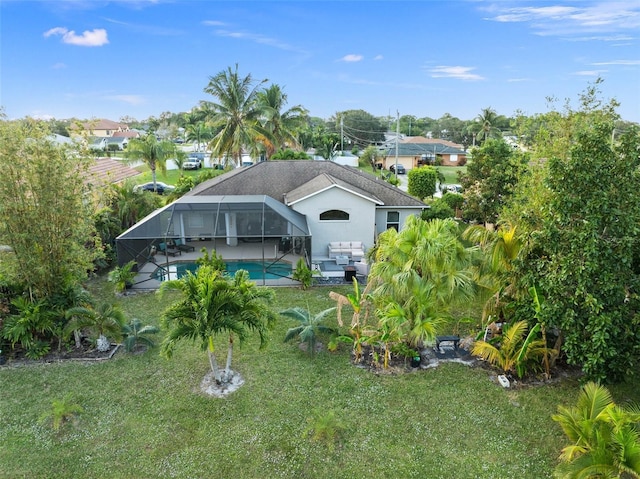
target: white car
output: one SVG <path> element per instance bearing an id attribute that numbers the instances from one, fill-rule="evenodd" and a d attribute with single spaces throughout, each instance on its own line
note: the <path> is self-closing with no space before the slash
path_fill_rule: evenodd
<path id="1" fill-rule="evenodd" d="M 202 168 L 202 164 L 200 160 L 193 158 L 189 158 L 188 160 L 183 163 L 183 170 L 196 170 Z"/>

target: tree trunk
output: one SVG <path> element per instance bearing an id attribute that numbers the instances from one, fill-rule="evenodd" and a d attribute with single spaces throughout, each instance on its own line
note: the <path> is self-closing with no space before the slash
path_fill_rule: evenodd
<path id="1" fill-rule="evenodd" d="M 229 379 L 231 372 L 231 366 L 233 350 L 233 337 L 234 336 L 230 335 L 229 338 L 228 348 L 225 369 L 225 379 Z"/>
<path id="2" fill-rule="evenodd" d="M 211 369 L 213 373 L 216 384 L 221 384 L 222 380 L 221 375 L 214 352 L 213 337 L 209 336 L 209 340 L 208 355 Z"/>
<path id="3" fill-rule="evenodd" d="M 73 332 L 75 341 L 75 345 L 76 349 L 80 349 L 81 347 L 81 338 L 80 331 L 78 330 L 74 330 Z"/>

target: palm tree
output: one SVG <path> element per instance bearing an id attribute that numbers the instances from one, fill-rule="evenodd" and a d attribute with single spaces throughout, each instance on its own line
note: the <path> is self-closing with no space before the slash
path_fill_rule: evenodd
<path id="1" fill-rule="evenodd" d="M 622 407 L 615 404 L 608 390 L 602 386 L 592 382 L 585 384 L 578 397 L 576 406 L 568 407 L 558 406 L 558 413 L 552 416 L 553 420 L 559 423 L 571 443 L 563 448 L 560 458 L 563 462 L 556 467 L 555 476 L 562 479 L 631 478 L 640 478 L 640 409 L 636 406 Z"/>
<path id="2" fill-rule="evenodd" d="M 472 354 L 479 356 L 491 364 L 500 368 L 506 373 L 516 373 L 521 379 L 529 369 L 536 367 L 536 362 L 541 361 L 550 353 L 543 340 L 536 338 L 540 328 L 539 324 L 530 329 L 527 335 L 527 321 L 519 321 L 505 328 L 500 338 L 499 348 L 487 341 L 480 340 L 475 342 L 471 350 Z"/>
<path id="3" fill-rule="evenodd" d="M 107 303 L 101 303 L 97 308 L 81 307 L 70 308 L 66 313 L 67 317 L 70 319 L 65 329 L 68 334 L 76 330 L 85 329 L 89 329 L 96 338 L 96 348 L 102 352 L 110 350 L 110 342 L 107 336 L 118 339 L 122 336 L 122 327 L 125 321 L 125 316 L 121 309 L 115 305 Z"/>
<path id="4" fill-rule="evenodd" d="M 521 292 L 517 290 L 517 282 L 513 272 L 513 265 L 524 243 L 517 230 L 517 226 L 507 222 L 502 222 L 494 232 L 481 225 L 472 225 L 464 231 L 463 238 L 477 244 L 482 252 L 483 263 L 479 273 L 481 277 L 480 283 L 488 298 L 485 303 L 483 311 L 483 321 L 491 317 L 501 317 L 504 304 L 504 298 L 522 296 Z"/>
<path id="5" fill-rule="evenodd" d="M 484 140 L 493 133 L 500 131 L 495 126 L 497 118 L 497 114 L 495 110 L 490 107 L 482 109 L 481 113 L 476 117 L 477 127 L 477 133 L 483 135 Z"/>
<path id="6" fill-rule="evenodd" d="M 302 106 L 297 105 L 283 112 L 287 102 L 287 95 L 284 93 L 279 85 L 275 84 L 257 93 L 257 101 L 260 109 L 263 115 L 263 127 L 268 131 L 269 135 L 261 138 L 266 150 L 266 155 L 267 159 L 276 151 L 287 146 L 292 147 L 298 147 L 297 130 L 305 126 L 308 112 Z"/>
<path id="7" fill-rule="evenodd" d="M 197 147 L 197 151 L 200 151 L 202 141 L 210 140 L 213 136 L 212 133 L 212 129 L 203 122 L 205 121 L 201 121 L 194 124 L 188 124 L 186 127 L 186 140 L 189 141 L 196 142 Z"/>
<path id="8" fill-rule="evenodd" d="M 138 318 L 133 318 L 129 323 L 124 325 L 122 331 L 124 337 L 123 344 L 124 347 L 127 352 L 132 352 L 137 344 L 140 343 L 145 345 L 150 348 L 155 347 L 155 343 L 148 335 L 159 333 L 159 328 L 151 325 L 142 325 L 142 322 Z"/>
<path id="9" fill-rule="evenodd" d="M 171 289 L 181 291 L 183 297 L 164 312 L 161 319 L 162 326 L 168 331 L 161 347 L 162 354 L 170 358 L 179 340 L 186 339 L 199 340 L 203 349 L 208 351 L 209 361 L 216 383 L 220 384 L 231 377 L 230 369 L 233 350 L 234 336 L 238 337 L 241 343 L 248 339 L 250 331 L 259 334 L 261 348 L 266 344 L 267 330 L 275 320 L 275 314 L 267 306 L 274 293 L 266 288 L 257 288 L 245 270 L 239 270 L 232 279 L 207 264 L 199 267 L 195 274 L 189 273 L 181 279 L 165 282 L 161 286 L 161 292 Z M 221 334 L 229 334 L 227 359 L 224 378 L 221 372 L 215 355 L 214 338 Z"/>
<path id="10" fill-rule="evenodd" d="M 259 135 L 267 136 L 259 121 L 262 115 L 262 111 L 257 103 L 258 88 L 268 80 L 261 80 L 255 87 L 251 75 L 241 78 L 238 72 L 238 65 L 236 64 L 235 71 L 229 68 L 210 78 L 209 84 L 203 90 L 217 98 L 217 102 L 208 104 L 213 114 L 212 120 L 215 127 L 220 124 L 221 128 L 210 144 L 212 155 L 221 158 L 231 158 L 235 163 L 240 167 L 243 148 L 256 149 L 255 139 Z"/>
<path id="11" fill-rule="evenodd" d="M 141 160 L 150 168 L 152 175 L 152 180 L 154 184 L 154 191 L 156 191 L 156 170 L 159 169 L 163 174 L 166 173 L 166 162 L 175 152 L 175 145 L 167 140 L 158 141 L 155 134 L 149 133 L 142 139 L 132 139 L 127 146 L 127 151 L 125 157 L 130 160 Z"/>
<path id="12" fill-rule="evenodd" d="M 374 282 L 375 288 L 373 292 L 374 296 L 393 298 L 404 307 L 405 302 L 411 300 L 416 288 L 428 293 L 434 304 L 441 311 L 445 311 L 452 305 L 472 299 L 475 293 L 474 263 L 477 252 L 477 247 L 465 247 L 458 236 L 457 223 L 452 219 L 425 221 L 415 216 L 410 216 L 401 232 L 391 228 L 380 235 L 374 262 L 368 280 Z"/>
<path id="13" fill-rule="evenodd" d="M 313 356 L 315 352 L 316 341 L 318 334 L 335 334 L 336 330 L 326 325 L 322 324 L 327 315 L 336 310 L 336 307 L 328 308 L 313 316 L 308 309 L 304 309 L 300 307 L 294 307 L 280 312 L 281 315 L 291 318 L 300 322 L 299 326 L 288 329 L 284 339 L 285 343 L 297 336 L 307 347 L 307 352 Z"/>

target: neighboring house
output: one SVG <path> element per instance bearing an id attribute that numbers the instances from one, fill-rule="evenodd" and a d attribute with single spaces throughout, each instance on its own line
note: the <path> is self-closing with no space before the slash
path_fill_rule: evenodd
<path id="1" fill-rule="evenodd" d="M 404 137 L 397 142 L 397 152 L 398 164 L 402 164 L 407 169 L 411 169 L 426 164 L 434 164 L 436 161 L 443 166 L 462 166 L 466 164 L 467 158 L 467 154 L 462 146 L 446 140 L 436 139 L 431 139 L 424 137 Z M 387 169 L 396 162 L 396 146 L 395 142 L 387 142 L 383 150 L 385 157 L 383 161 L 383 167 Z"/>
<path id="2" fill-rule="evenodd" d="M 101 137 L 89 137 L 87 140 L 87 145 L 89 150 L 104 151 L 107 149 L 107 138 Z"/>
<path id="3" fill-rule="evenodd" d="M 242 242 L 262 243 L 263 251 L 287 237 L 300 241 L 300 253 L 309 263 L 329 258 L 329 242 L 362 242 L 366 251 L 374 246 L 377 236 L 389 228 L 401 229 L 407 218 L 421 213 L 427 206 L 422 202 L 384 181 L 355 169 L 328 161 L 287 160 L 261 162 L 246 168 L 238 168 L 197 185 L 193 190 L 166 207 L 155 212 L 117 238 L 118 264 L 124 264 L 131 259 L 135 259 L 155 241 L 174 238 L 199 238 L 218 239 L 227 247 L 237 247 L 238 257 L 242 257 Z"/>
<path id="4" fill-rule="evenodd" d="M 65 146 L 71 146 L 75 143 L 74 142 L 71 138 L 55 133 L 52 134 L 47 137 L 54 143 L 58 145 Z"/>
<path id="5" fill-rule="evenodd" d="M 118 136 L 120 137 L 114 137 L 106 138 L 106 143 L 107 149 L 111 150 L 113 147 L 110 145 L 115 145 L 115 147 L 119 150 L 123 150 L 127 147 L 129 140 L 130 139 L 126 137 L 122 137 Z"/>
<path id="6" fill-rule="evenodd" d="M 106 119 L 97 119 L 78 124 L 74 124 L 69 129 L 72 136 L 93 137 L 97 137 L 106 138 L 114 136 L 115 133 L 130 131 L 128 125 Z"/>

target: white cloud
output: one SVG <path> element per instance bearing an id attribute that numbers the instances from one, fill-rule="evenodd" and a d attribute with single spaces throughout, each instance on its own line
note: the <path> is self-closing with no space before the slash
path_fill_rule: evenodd
<path id="1" fill-rule="evenodd" d="M 53 64 L 51 68 L 54 69 L 62 69 L 66 68 L 67 65 L 63 63 L 60 62 Z"/>
<path id="2" fill-rule="evenodd" d="M 527 6 L 509 7 L 503 7 L 504 4 L 497 3 L 492 6 L 496 14 L 488 20 L 511 23 L 515 22 L 527 23 L 536 34 L 543 36 L 580 36 L 582 40 L 603 40 L 610 41 L 611 36 L 601 36 L 593 34 L 629 31 L 636 32 L 640 26 L 640 1 L 610 1 L 594 2 L 572 6 L 563 6 L 559 5 L 540 7 Z"/>
<path id="3" fill-rule="evenodd" d="M 208 26 L 223 26 L 227 25 L 225 23 L 221 21 L 210 20 L 206 20 L 202 22 L 203 25 Z"/>
<path id="4" fill-rule="evenodd" d="M 520 82 L 524 82 L 531 81 L 531 79 L 529 78 L 510 78 L 512 79 L 507 79 L 507 82 L 512 83 Z"/>
<path id="5" fill-rule="evenodd" d="M 144 97 L 140 95 L 129 95 L 122 94 L 118 95 L 112 95 L 104 97 L 107 99 L 119 101 L 132 105 L 136 106 L 145 103 L 146 101 Z"/>
<path id="6" fill-rule="evenodd" d="M 276 39 L 259 34 L 257 34 L 246 32 L 239 32 L 223 30 L 219 30 L 215 32 L 216 35 L 226 37 L 246 40 L 283 50 L 306 54 L 306 52 L 302 51 L 296 47 Z"/>
<path id="7" fill-rule="evenodd" d="M 341 61 L 348 62 L 358 62 L 362 61 L 364 57 L 362 55 L 354 54 L 348 54 L 341 58 Z"/>
<path id="8" fill-rule="evenodd" d="M 614 61 L 602 62 L 595 62 L 591 64 L 594 65 L 601 66 L 604 65 L 616 65 L 631 66 L 640 65 L 640 60 L 612 60 Z"/>
<path id="9" fill-rule="evenodd" d="M 375 61 L 378 61 L 383 59 L 384 57 L 381 55 L 376 55 L 374 58 Z"/>
<path id="10" fill-rule="evenodd" d="M 53 35 L 61 35 L 63 43 L 79 46 L 87 46 L 91 47 L 96 46 L 102 46 L 109 43 L 107 36 L 107 31 L 104 29 L 97 29 L 84 31 L 82 35 L 78 35 L 72 30 L 62 27 L 55 27 L 44 33 L 44 37 L 47 38 Z"/>
<path id="11" fill-rule="evenodd" d="M 484 77 L 470 72 L 475 69 L 475 67 L 453 66 L 437 66 L 430 69 L 431 75 L 434 78 L 453 78 L 468 81 L 473 81 L 484 80 Z"/>
<path id="12" fill-rule="evenodd" d="M 582 71 L 577 71 L 573 73 L 574 75 L 581 76 L 598 76 L 604 72 L 606 72 L 606 70 L 584 70 Z"/>

